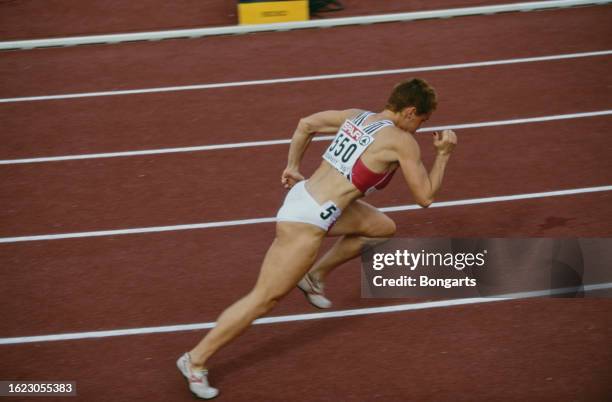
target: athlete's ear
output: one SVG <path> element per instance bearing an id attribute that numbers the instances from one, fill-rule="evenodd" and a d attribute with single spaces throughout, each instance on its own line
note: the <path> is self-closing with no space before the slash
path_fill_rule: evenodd
<path id="1" fill-rule="evenodd" d="M 413 106 L 408 106 L 402 110 L 402 117 L 412 119 L 415 115 L 416 117 L 416 108 Z"/>

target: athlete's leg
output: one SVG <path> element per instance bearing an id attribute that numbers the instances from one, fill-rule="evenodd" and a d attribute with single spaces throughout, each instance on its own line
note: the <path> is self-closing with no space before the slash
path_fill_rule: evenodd
<path id="1" fill-rule="evenodd" d="M 387 216 L 376 208 L 363 201 L 358 200 L 347 208 L 329 232 L 330 236 L 341 236 L 327 253 L 317 261 L 309 272 L 312 279 L 319 282 L 323 282 L 328 273 L 340 265 L 361 254 L 364 246 L 371 246 L 394 235 L 396 228 L 395 223 Z"/>
<path id="2" fill-rule="evenodd" d="M 280 299 L 292 289 L 303 275 L 308 271 L 315 259 L 320 245 L 325 233 L 322 229 L 308 224 L 288 222 L 278 222 L 276 236 L 264 259 L 258 280 L 251 292 L 225 310 L 218 319 L 216 325 L 200 342 L 190 353 L 192 363 L 194 368 L 199 369 L 203 368 L 210 357 L 221 347 L 239 335 L 258 317 L 268 312 L 276 303 Z"/>

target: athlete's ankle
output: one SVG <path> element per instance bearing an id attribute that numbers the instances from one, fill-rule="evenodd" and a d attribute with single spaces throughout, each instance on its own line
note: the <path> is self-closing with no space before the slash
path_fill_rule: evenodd
<path id="1" fill-rule="evenodd" d="M 310 271 L 312 272 L 308 272 L 308 274 L 311 279 L 312 280 L 319 283 L 323 283 L 325 280 L 325 275 L 322 273 L 318 271 Z"/>
<path id="2" fill-rule="evenodd" d="M 202 365 L 197 365 L 191 364 L 191 369 L 194 371 L 206 371 L 208 370 L 206 366 Z"/>
<path id="3" fill-rule="evenodd" d="M 203 359 L 193 352 L 191 351 L 192 352 L 188 352 L 190 365 L 193 370 L 200 371 L 207 370 L 205 363 L 205 359 Z"/>

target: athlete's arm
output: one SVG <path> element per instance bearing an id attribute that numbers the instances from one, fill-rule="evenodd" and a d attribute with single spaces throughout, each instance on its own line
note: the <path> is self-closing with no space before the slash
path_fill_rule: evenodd
<path id="1" fill-rule="evenodd" d="M 301 119 L 298 125 L 298 129 L 296 131 L 300 130 L 309 134 L 310 135 L 317 133 L 336 133 L 346 119 L 356 116 L 362 110 L 354 109 L 346 109 L 348 110 L 337 111 L 333 110 L 316 113 Z"/>
<path id="2" fill-rule="evenodd" d="M 423 207 L 428 207 L 433 201 L 436 194 L 441 186 L 446 166 L 457 141 L 455 133 L 451 130 L 445 130 L 434 134 L 434 146 L 437 151 L 437 155 L 433 165 L 429 173 L 427 171 L 420 158 L 420 149 L 414 138 L 411 136 L 402 135 L 402 140 L 397 149 L 398 154 L 398 158 L 402 172 L 409 187 L 412 192 L 416 202 Z"/>
<path id="3" fill-rule="evenodd" d="M 289 150 L 287 168 L 282 172 L 281 181 L 285 188 L 289 188 L 305 178 L 299 172 L 299 167 L 303 156 L 315 133 L 336 133 L 346 119 L 351 118 L 360 112 L 357 108 L 340 111 L 324 111 L 305 117 L 300 120 L 292 138 Z"/>

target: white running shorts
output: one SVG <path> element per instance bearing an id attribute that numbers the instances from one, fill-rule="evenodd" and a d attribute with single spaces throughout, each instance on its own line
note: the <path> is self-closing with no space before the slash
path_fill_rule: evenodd
<path id="1" fill-rule="evenodd" d="M 282 221 L 306 223 L 314 225 L 327 232 L 339 217 L 342 211 L 332 201 L 328 201 L 320 205 L 308 192 L 305 187 L 305 181 L 300 181 L 291 188 L 286 197 L 283 204 L 279 210 L 276 218 L 278 222 Z"/>

